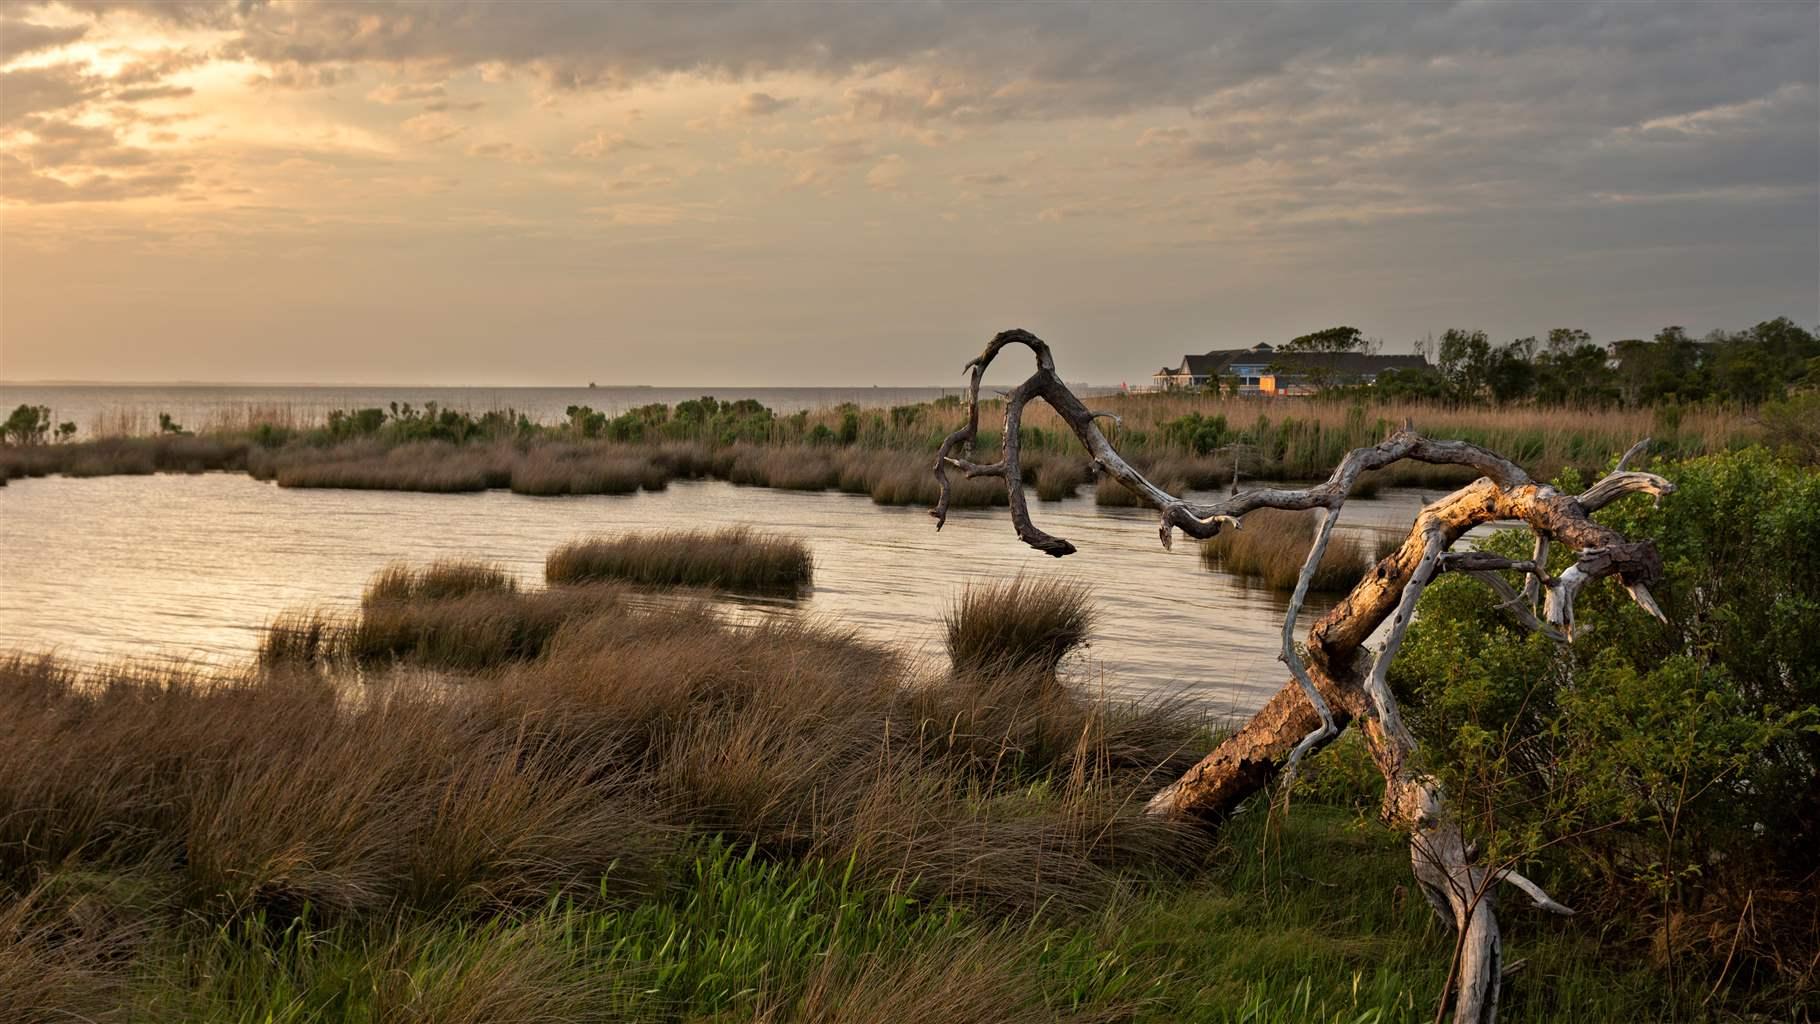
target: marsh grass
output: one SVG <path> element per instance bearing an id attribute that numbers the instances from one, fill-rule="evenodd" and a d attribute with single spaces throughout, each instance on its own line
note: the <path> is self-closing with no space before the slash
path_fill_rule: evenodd
<path id="1" fill-rule="evenodd" d="M 326 449 L 303 449 L 257 458 L 254 475 L 274 480 L 280 487 L 390 490 L 442 493 L 476 492 L 510 483 L 513 453 L 508 446 L 459 446 L 444 442 L 419 442 L 387 448 L 374 442 L 358 442 Z"/>
<path id="2" fill-rule="evenodd" d="M 287 611 L 266 627 L 258 656 L 262 664 L 385 666 L 395 664 L 464 671 L 481 671 L 540 657 L 559 631 L 573 621 L 623 609 L 627 596 L 618 588 L 595 585 L 520 593 L 512 579 L 491 577 L 480 566 L 462 565 L 457 572 L 438 573 L 435 566 L 420 573 L 394 567 L 383 572 L 370 584 L 360 612 L 351 615 L 321 610 Z M 425 585 L 441 590 L 433 595 L 422 591 Z"/>
<path id="3" fill-rule="evenodd" d="M 1035 484 L 1039 499 L 1045 501 L 1060 501 L 1074 496 L 1077 490 L 1091 480 L 1090 466 L 1083 458 L 1050 458 L 1044 460 L 1036 473 Z"/>
<path id="4" fill-rule="evenodd" d="M 572 542 L 551 553 L 546 562 L 545 579 L 551 586 L 614 580 L 661 586 L 696 586 L 755 592 L 792 592 L 812 582 L 813 561 L 808 547 L 800 541 L 779 535 L 760 533 L 742 526 L 716 530 L 672 531 Z"/>
<path id="5" fill-rule="evenodd" d="M 1242 517 L 1242 529 L 1225 529 L 1213 538 L 1201 542 L 1201 560 L 1206 567 L 1257 580 L 1273 590 L 1288 592 L 1294 589 L 1316 535 L 1316 513 L 1266 509 L 1255 510 Z M 1370 567 L 1370 558 L 1361 544 L 1354 537 L 1336 533 L 1331 539 L 1309 586 L 1313 592 L 1339 592 L 1351 589 Z"/>
<path id="6" fill-rule="evenodd" d="M 1112 477 L 1103 475 L 1098 479 L 1094 492 L 1094 501 L 1097 506 L 1117 508 L 1145 508 L 1149 507 L 1137 494 Z M 1146 475 L 1151 481 L 1169 493 L 1179 495 L 1187 489 L 1185 482 L 1180 479 Z"/>
<path id="7" fill-rule="evenodd" d="M 436 601 L 478 593 L 517 593 L 517 579 L 500 564 L 469 560 L 443 559 L 418 569 L 404 563 L 395 563 L 385 568 L 370 581 L 362 596 L 362 605 L 369 606 L 387 602 Z"/>
<path id="8" fill-rule="evenodd" d="M 156 435 L 136 437 L 113 437 L 73 444 L 0 445 L 0 476 L 12 478 L 60 474 L 72 477 L 96 477 L 118 475 L 147 475 L 155 473 L 197 473 L 209 471 L 241 471 L 247 469 L 250 446 L 246 439 L 175 435 Z"/>
<path id="9" fill-rule="evenodd" d="M 821 491 L 835 487 L 840 478 L 841 467 L 823 451 L 812 448 L 754 448 L 739 452 L 727 474 L 727 480 L 738 485 L 764 486 L 790 490 Z"/>
<path id="10" fill-rule="evenodd" d="M 790 621 L 735 628 L 698 606 L 633 610 L 611 603 L 561 626 L 540 656 L 450 685 L 407 677 L 342 678 L 333 664 L 302 672 L 279 663 L 236 677 L 121 667 L 94 678 L 43 659 L 0 664 L 0 884 L 23 884 L 52 870 L 127 872 L 158 881 L 162 922 L 267 920 L 261 931 L 307 918 L 325 927 L 388 928 L 401 912 L 449 919 L 549 906 L 552 897 L 595 914 L 645 897 L 692 837 L 719 837 L 765 858 L 841 865 L 850 883 L 922 906 L 935 899 L 996 918 L 1082 913 L 1134 885 L 1132 872 L 1177 876 L 1207 852 L 1200 836 L 1135 815 L 1128 794 L 1146 772 L 1101 743 L 1128 719 L 1055 698 L 1042 708 L 1053 743 L 989 733 L 1010 714 L 989 675 L 918 681 L 894 655 L 824 627 Z M 867 992 L 883 1012 L 903 1005 L 876 987 L 931 973 L 964 992 L 974 984 L 933 965 L 878 977 L 854 963 L 778 994 L 792 1008 L 813 992 Z M 481 592 L 373 603 L 362 616 L 401 607 L 458 609 L 478 601 L 528 603 L 536 595 Z M 1015 1004 L 1038 991 L 1019 980 Z"/>
<path id="11" fill-rule="evenodd" d="M 82 671 L 47 658 L 0 660 L 0 1006 L 0 1019 L 347 1021 L 901 1021 L 1399 1021 L 1430 1016 L 1450 947 L 1420 899 L 1407 896 L 1407 843 L 1373 824 L 1358 785 L 1315 760 L 1290 817 L 1259 800 L 1219 838 L 1144 818 L 1143 800 L 1206 753 L 1216 738 L 1207 719 L 1184 702 L 1098 700 L 1053 678 L 1054 652 L 1086 635 L 1079 592 L 1021 581 L 1014 591 L 963 593 L 955 612 L 991 635 L 964 668 L 932 674 L 830 625 L 783 618 L 736 626 L 699 602 L 630 603 L 609 597 L 556 628 L 537 656 L 455 676 L 354 672 L 342 663 L 272 664 L 225 674 L 129 664 Z M 1507 924 L 1513 953 L 1534 965 L 1506 1006 L 1510 1020 L 1654 1018 L 1667 1001 L 1658 977 L 1599 954 L 1600 930 L 1516 916 Z M 393 572 L 372 609 L 409 609 L 465 632 L 464 606 L 530 606 L 540 595 L 505 591 L 484 567 Z M 574 607 L 581 587 L 551 592 Z"/>
<path id="12" fill-rule="evenodd" d="M 56 1019 L 100 1020 L 116 1018 L 127 989 L 118 965 L 132 956 L 146 932 L 142 924 L 121 914 L 101 895 L 76 891 L 62 879 L 54 877 L 31 884 L 24 892 L 15 894 L 0 888 L 0 1021 L 29 1024 Z"/>
<path id="13" fill-rule="evenodd" d="M 542 496 L 606 494 L 613 495 L 629 494 L 642 489 L 652 491 L 666 488 L 671 474 L 666 467 L 653 461 L 651 453 L 632 450 L 607 450 L 546 445 L 521 453 L 515 452 L 509 467 L 509 487 L 515 493 Z"/>
<path id="14" fill-rule="evenodd" d="M 1088 642 L 1094 620 L 1090 592 L 1080 583 L 1020 575 L 1004 581 L 976 582 L 964 587 L 945 612 L 943 622 L 948 653 L 957 671 L 1017 673 L 1030 668 L 1052 676 L 1065 655 Z"/>

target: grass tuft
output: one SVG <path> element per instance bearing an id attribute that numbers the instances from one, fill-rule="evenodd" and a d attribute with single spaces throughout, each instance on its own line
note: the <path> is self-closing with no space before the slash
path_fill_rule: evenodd
<path id="1" fill-rule="evenodd" d="M 363 594 L 362 603 L 366 606 L 389 602 L 435 601 L 481 593 L 513 594 L 518 590 L 517 580 L 510 572 L 498 564 L 456 559 L 437 560 L 424 568 L 415 568 L 399 562 L 389 566 L 374 577 Z"/>
<path id="2" fill-rule="evenodd" d="M 812 582 L 813 562 L 806 544 L 784 536 L 754 532 L 744 526 L 710 531 L 675 531 L 573 542 L 554 551 L 546 561 L 545 580 L 553 586 L 611 580 L 619 580 L 648 585 L 681 585 L 756 592 L 791 592 Z"/>
<path id="3" fill-rule="evenodd" d="M 1035 670 L 1052 675 L 1065 655 L 1086 643 L 1094 621 L 1089 590 L 1078 583 L 1019 575 L 1007 581 L 971 584 L 963 589 L 944 615 L 947 648 L 956 670 L 978 672 Z"/>
<path id="4" fill-rule="evenodd" d="M 1088 482 L 1091 476 L 1088 464 L 1079 459 L 1051 458 L 1044 460 L 1036 474 L 1036 489 L 1039 499 L 1045 501 L 1058 501 L 1074 496 L 1079 487 Z"/>
<path id="5" fill-rule="evenodd" d="M 1316 512 L 1299 512 L 1265 508 L 1244 515 L 1241 529 L 1226 529 L 1201 544 L 1201 558 L 1206 567 L 1261 581 L 1266 587 L 1285 592 L 1293 591 L 1317 533 Z M 1351 589 L 1371 567 L 1368 555 L 1356 538 L 1336 534 L 1331 540 L 1310 584 L 1310 592 L 1341 592 Z"/>

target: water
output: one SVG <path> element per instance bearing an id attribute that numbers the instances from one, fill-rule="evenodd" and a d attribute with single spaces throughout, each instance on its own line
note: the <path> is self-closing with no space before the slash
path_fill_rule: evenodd
<path id="1" fill-rule="evenodd" d="M 319 423 L 331 410 L 389 406 L 393 401 L 421 407 L 432 401 L 445 408 L 477 414 L 507 408 L 545 424 L 563 421 L 568 406 L 585 405 L 612 415 L 650 403 L 674 404 L 710 394 L 724 401 L 753 399 L 781 414 L 826 408 L 849 402 L 868 407 L 908 404 L 964 393 L 961 387 L 750 388 L 746 387 L 405 387 L 150 385 L 34 385 L 0 384 L 0 419 L 20 404 L 48 406 L 54 423 L 74 422 L 80 439 L 107 433 L 156 431 L 159 413 L 168 413 L 177 424 L 192 430 L 244 423 L 250 413 L 276 413 L 296 423 Z M 1083 394 L 1106 390 L 1087 388 Z"/>
<path id="2" fill-rule="evenodd" d="M 576 537 L 658 528 L 747 524 L 802 537 L 814 550 L 816 583 L 802 599 L 768 604 L 732 599 L 745 613 L 821 615 L 928 657 L 939 655 L 939 618 L 956 591 L 970 580 L 1026 574 L 1080 578 L 1093 587 L 1098 623 L 1091 649 L 1067 669 L 1077 679 L 1112 692 L 1187 692 L 1219 711 L 1247 712 L 1262 704 L 1287 678 L 1276 657 L 1284 598 L 1203 568 L 1192 542 L 1164 552 L 1148 510 L 1098 508 L 1089 497 L 1032 505 L 1039 525 L 1076 543 L 1080 553 L 1058 561 L 1017 542 L 1004 509 L 956 511 L 939 534 L 923 508 L 881 508 L 863 496 L 741 488 L 718 482 L 676 482 L 666 492 L 540 499 L 499 491 L 460 495 L 285 489 L 230 473 L 187 476 L 21 479 L 0 490 L 0 648 L 48 651 L 79 660 L 153 656 L 228 666 L 249 659 L 262 626 L 283 609 L 309 605 L 353 606 L 371 574 L 396 559 L 420 564 L 447 555 L 497 560 L 536 584 L 549 550 Z M 1379 534 L 1402 535 L 1427 494 L 1389 489 L 1375 498 L 1349 501 L 1338 530 L 1363 533 L 1371 551 Z M 1317 599 L 1308 621 L 1328 606 Z"/>

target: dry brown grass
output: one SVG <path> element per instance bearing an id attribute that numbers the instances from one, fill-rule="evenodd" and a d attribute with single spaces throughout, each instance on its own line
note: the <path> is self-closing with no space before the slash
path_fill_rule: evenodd
<path id="1" fill-rule="evenodd" d="M 363 593 L 362 604 L 368 606 L 385 602 L 446 600 L 475 593 L 515 593 L 518 588 L 516 578 L 500 564 L 446 558 L 420 568 L 404 563 L 393 563 L 375 576 Z"/>
<path id="2" fill-rule="evenodd" d="M 393 570 L 386 571 L 368 589 L 369 598 L 357 614 L 350 616 L 316 610 L 284 613 L 267 626 L 259 653 L 262 664 L 386 666 L 397 663 L 450 670 L 479 671 L 540 657 L 561 628 L 571 622 L 622 608 L 627 594 L 612 586 L 585 586 L 519 594 L 515 587 L 480 586 L 468 591 L 452 590 L 439 596 L 396 599 L 388 596 Z"/>
<path id="3" fill-rule="evenodd" d="M 818 491 L 830 489 L 838 483 L 841 471 L 832 457 L 817 448 L 748 448 L 738 452 L 727 474 L 727 479 L 734 484 L 795 490 Z"/>
<path id="4" fill-rule="evenodd" d="M 883 505 L 920 505 L 933 507 L 940 498 L 940 487 L 933 475 L 933 457 L 904 453 L 876 452 L 854 457 L 853 462 L 863 467 L 869 482 L 868 492 L 874 502 Z M 951 468 L 947 473 L 950 489 L 950 508 L 980 508 L 1008 505 L 1009 497 L 1004 483 L 994 478 L 968 478 Z"/>
<path id="5" fill-rule="evenodd" d="M 0 477 L 28 477 L 61 474 L 73 477 L 93 477 L 119 475 L 147 475 L 160 472 L 196 473 L 221 470 L 240 471 L 247 467 L 251 446 L 243 440 L 183 435 L 157 435 L 140 437 L 119 437 L 72 444 L 0 445 Z"/>
<path id="6" fill-rule="evenodd" d="M 1297 512 L 1273 509 L 1258 509 L 1243 516 L 1241 529 L 1225 529 L 1212 539 L 1201 542 L 1201 558 L 1205 566 L 1256 580 L 1273 589 L 1288 592 L 1294 589 L 1317 532 L 1315 512 Z M 1309 585 L 1312 592 L 1339 592 L 1351 589 L 1371 566 L 1370 556 L 1355 538 L 1336 534 L 1331 540 Z"/>
<path id="7" fill-rule="evenodd" d="M 0 887 L 0 1024 L 35 1024 L 55 1020 L 104 1021 L 125 1020 L 123 993 L 128 979 L 124 968 L 143 930 L 134 920 L 119 913 L 104 893 L 87 893 L 53 876 L 16 895 Z"/>
<path id="8" fill-rule="evenodd" d="M 648 585 L 693 586 L 761 592 L 791 592 L 812 582 L 813 562 L 808 547 L 800 541 L 779 535 L 761 533 L 742 526 L 711 531 L 670 531 L 573 542 L 551 553 L 546 562 L 546 581 L 554 585 L 616 580 Z"/>
<path id="9" fill-rule="evenodd" d="M 637 889 L 686 836 L 717 835 L 777 857 L 818 857 L 885 885 L 1005 914 L 1089 909 L 1121 890 L 1126 869 L 1171 870 L 1204 855 L 1202 839 L 1136 813 L 1157 775 L 1179 772 L 1206 748 L 1195 718 L 1169 706 L 1124 707 L 1091 702 L 1027 671 L 981 670 L 920 679 L 890 652 L 821 626 L 786 620 L 737 628 L 697 604 L 633 609 L 611 602 L 559 625 L 540 656 L 453 684 L 431 676 L 355 677 L 276 664 L 230 677 L 123 667 L 93 677 L 42 659 L 0 663 L 0 884 L 23 885 L 54 865 L 161 877 L 172 901 L 210 920 L 258 911 L 288 917 L 309 906 L 318 921 L 375 919 L 404 907 L 427 913 L 531 906 L 559 894 L 590 902 Z M 451 609 L 475 601 L 529 603 L 533 594 L 473 593 L 415 604 Z"/>
<path id="10" fill-rule="evenodd" d="M 1083 458 L 1050 457 L 1043 460 L 1036 473 L 1035 484 L 1039 499 L 1045 501 L 1057 501 L 1073 497 L 1078 489 L 1091 479 L 1090 464 Z"/>
<path id="11" fill-rule="evenodd" d="M 509 488 L 516 493 L 541 496 L 607 494 L 628 494 L 641 490 L 661 490 L 667 486 L 670 474 L 666 468 L 653 462 L 648 453 L 625 449 L 582 448 L 565 445 L 543 445 L 515 455 L 510 467 Z"/>
<path id="12" fill-rule="evenodd" d="M 275 454 L 261 454 L 252 465 L 254 475 L 274 480 L 280 487 L 370 489 L 448 493 L 480 491 L 510 483 L 514 452 L 508 445 L 458 446 L 442 442 L 419 442 L 387 448 L 376 442 L 357 442 L 325 449 L 287 448 Z"/>
<path id="13" fill-rule="evenodd" d="M 1091 597 L 1082 584 L 1019 575 L 1009 580 L 973 583 L 965 587 L 943 615 L 947 648 L 957 671 L 1004 671 L 1010 673 L 1032 668 L 1052 675 L 1065 655 L 1087 642 L 1093 623 Z"/>

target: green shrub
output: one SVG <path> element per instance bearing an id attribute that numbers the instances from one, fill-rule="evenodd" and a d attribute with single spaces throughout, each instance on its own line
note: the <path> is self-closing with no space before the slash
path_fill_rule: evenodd
<path id="1" fill-rule="evenodd" d="M 1765 908 L 1763 893 L 1800 891 L 1820 829 L 1820 561 L 1820 474 L 1754 449 L 1692 460 L 1660 470 L 1679 486 L 1658 508 L 1636 496 L 1600 512 L 1599 518 L 1632 539 L 1652 539 L 1663 557 L 1666 576 L 1653 591 L 1670 619 L 1666 626 L 1645 615 L 1613 581 L 1581 593 L 1571 648 L 1520 630 L 1478 581 L 1444 577 L 1424 592 L 1417 619 L 1391 674 L 1430 768 L 1442 776 L 1492 861 L 1533 861 L 1556 876 L 1557 894 L 1647 925 L 1657 952 L 1675 957 L 1709 951 L 1767 972 L 1820 950 L 1813 914 L 1799 909 L 1780 915 Z M 1518 531 L 1504 531 L 1480 546 L 1526 557 L 1530 539 Z M 1551 571 L 1562 572 L 1570 555 L 1557 550 Z M 1747 928 L 1744 901 L 1758 906 Z"/>

